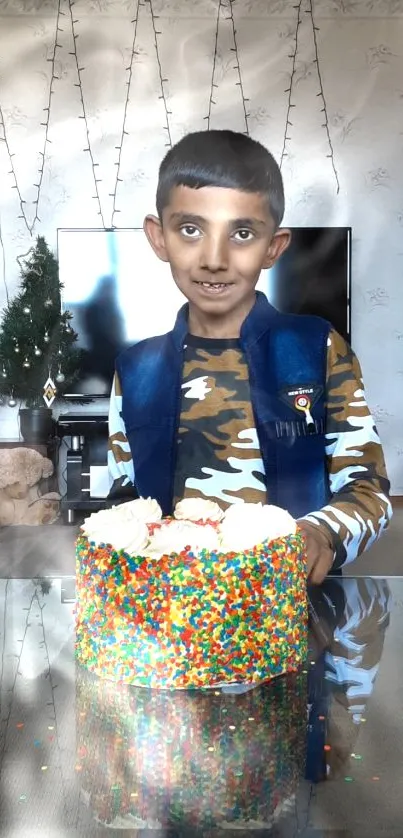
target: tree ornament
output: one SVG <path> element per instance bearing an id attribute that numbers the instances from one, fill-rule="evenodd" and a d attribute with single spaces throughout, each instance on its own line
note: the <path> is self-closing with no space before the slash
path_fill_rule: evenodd
<path id="1" fill-rule="evenodd" d="M 31 314 L 31 310 L 29 306 L 25 306 L 23 309 L 23 313 L 27 315 L 29 315 Z"/>
<path id="2" fill-rule="evenodd" d="M 54 401 L 56 396 L 57 390 L 54 382 L 49 373 L 49 375 L 44 385 L 43 399 L 47 408 L 50 408 Z"/>
<path id="3" fill-rule="evenodd" d="M 16 343 L 14 348 L 14 352 L 19 354 L 20 350 L 18 343 Z"/>
<path id="4" fill-rule="evenodd" d="M 27 369 L 29 369 L 31 365 L 29 360 L 26 356 L 25 359 L 23 363 L 23 367 Z"/>
<path id="5" fill-rule="evenodd" d="M 52 306 L 52 302 L 51 298 L 47 298 L 44 303 L 45 307 L 49 308 L 50 307 Z"/>
<path id="6" fill-rule="evenodd" d="M 49 337 L 49 332 L 46 330 L 44 337 L 44 341 L 45 343 L 49 343 L 50 338 Z"/>
<path id="7" fill-rule="evenodd" d="M 7 378 L 7 373 L 5 368 L 3 364 L 2 371 L 2 378 Z"/>
<path id="8" fill-rule="evenodd" d="M 42 353 L 41 349 L 35 344 L 34 351 L 35 356 L 40 357 Z"/>
<path id="9" fill-rule="evenodd" d="M 8 405 L 9 407 L 14 408 L 16 405 L 16 401 L 13 396 L 11 396 L 8 401 Z"/>
<path id="10" fill-rule="evenodd" d="M 59 383 L 63 383 L 65 380 L 65 376 L 60 367 L 60 365 L 56 377 L 56 382 Z"/>

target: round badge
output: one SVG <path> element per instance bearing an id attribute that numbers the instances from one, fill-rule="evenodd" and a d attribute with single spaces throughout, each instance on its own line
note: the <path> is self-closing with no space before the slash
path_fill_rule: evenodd
<path id="1" fill-rule="evenodd" d="M 310 399 L 305 395 L 300 395 L 298 396 L 297 396 L 294 403 L 296 409 L 304 411 L 309 410 L 311 405 Z"/>

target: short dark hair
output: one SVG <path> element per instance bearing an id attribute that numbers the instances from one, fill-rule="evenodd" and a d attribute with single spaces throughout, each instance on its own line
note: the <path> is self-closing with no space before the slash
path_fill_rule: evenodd
<path id="1" fill-rule="evenodd" d="M 212 130 L 190 133 L 186 135 L 168 151 L 160 166 L 156 200 L 158 214 L 161 220 L 164 208 L 168 205 L 172 188 L 179 186 L 185 186 L 196 189 L 211 186 L 236 189 L 252 193 L 259 193 L 267 197 L 271 214 L 276 226 L 280 226 L 284 213 L 284 192 L 281 171 L 273 156 L 262 144 L 248 136 L 228 130 Z"/>

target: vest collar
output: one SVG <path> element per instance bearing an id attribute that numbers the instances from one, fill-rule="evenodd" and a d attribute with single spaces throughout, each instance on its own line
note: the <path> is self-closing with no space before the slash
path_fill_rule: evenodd
<path id="1" fill-rule="evenodd" d="M 272 325 L 276 319 L 280 316 L 278 311 L 274 307 L 270 305 L 265 294 L 257 290 L 255 304 L 242 325 L 240 338 L 242 346 L 249 346 L 259 341 L 262 336 Z M 187 302 L 179 311 L 172 334 L 175 347 L 178 351 L 182 350 L 188 331 L 188 320 L 189 306 Z"/>

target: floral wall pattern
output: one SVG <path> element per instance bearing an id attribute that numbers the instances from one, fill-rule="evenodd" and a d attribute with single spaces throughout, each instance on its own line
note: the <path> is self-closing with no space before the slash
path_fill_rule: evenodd
<path id="1" fill-rule="evenodd" d="M 0 0 L 0 306 L 12 295 L 18 282 L 17 256 L 27 252 L 38 232 L 55 248 L 57 227 L 137 226 L 154 206 L 157 166 L 167 147 L 189 130 L 223 127 L 244 131 L 267 145 L 281 163 L 288 195 L 286 222 L 292 225 L 352 225 L 353 231 L 352 313 L 354 346 L 362 363 L 368 396 L 384 443 L 394 494 L 403 494 L 403 294 L 401 281 L 403 258 L 403 0 L 272 0 L 64 0 Z M 4 405 L 0 410 L 0 435 L 16 437 L 16 412 Z"/>

